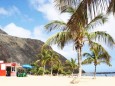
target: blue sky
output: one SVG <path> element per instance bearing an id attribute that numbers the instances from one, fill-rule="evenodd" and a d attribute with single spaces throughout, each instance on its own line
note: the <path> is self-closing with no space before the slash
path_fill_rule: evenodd
<path id="1" fill-rule="evenodd" d="M 58 10 L 56 9 L 54 5 L 53 0 L 0 0 L 0 28 L 5 31 L 10 35 L 11 35 L 24 38 L 28 38 L 37 39 L 41 40 L 45 42 L 51 35 L 55 33 L 55 31 L 51 33 L 47 33 L 44 29 L 44 25 L 45 25 L 49 22 L 53 20 L 64 20 L 66 23 L 70 16 L 69 14 L 60 14 Z M 77 54 L 73 48 L 73 46 L 72 44 L 68 44 L 63 50 L 61 50 L 55 45 L 52 46 L 53 49 L 59 53 L 63 55 L 67 58 L 69 59 L 72 58 L 76 58 L 77 56 Z M 107 32 L 113 37 L 115 37 L 115 18 L 111 15 L 110 14 L 108 22 L 104 25 L 96 28 L 95 30 L 103 30 Z M 110 54 L 112 58 L 111 57 L 111 61 L 112 67 L 108 67 L 107 65 L 103 64 L 102 64 L 97 67 L 97 71 L 115 71 L 115 49 L 110 49 L 102 43 L 103 45 Z M 88 72 L 89 71 L 93 71 L 94 69 L 93 63 L 92 65 L 89 65 L 83 66 L 83 69 Z M 83 49 L 83 52 L 89 51 L 87 46 L 86 45 Z"/>

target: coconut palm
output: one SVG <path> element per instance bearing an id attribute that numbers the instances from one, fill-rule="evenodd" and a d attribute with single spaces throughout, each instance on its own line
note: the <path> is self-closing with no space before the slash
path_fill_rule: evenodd
<path id="1" fill-rule="evenodd" d="M 51 77 L 52 75 L 53 69 L 53 65 L 59 61 L 59 55 L 54 52 L 55 51 L 49 50 L 48 51 L 48 57 L 47 62 L 50 64 L 51 68 L 50 67 L 51 73 Z"/>
<path id="2" fill-rule="evenodd" d="M 91 32 L 89 34 L 89 30 L 94 28 L 95 26 L 96 28 L 96 25 L 102 24 L 106 21 L 106 17 L 103 16 L 103 15 L 99 15 L 92 20 L 86 25 L 84 27 L 82 24 L 78 24 L 78 26 L 81 26 L 77 29 L 76 30 L 73 26 L 73 29 L 69 28 L 68 27 L 67 23 L 65 23 L 62 21 L 54 21 L 46 25 L 45 28 L 49 31 L 51 31 L 56 29 L 61 30 L 60 32 L 54 35 L 48 39 L 46 43 L 49 44 L 56 44 L 60 47 L 62 48 L 67 44 L 71 42 L 72 42 L 75 48 L 78 53 L 78 63 L 79 73 L 79 77 L 81 76 L 82 68 L 81 69 L 82 55 L 82 49 L 85 42 L 86 41 L 88 41 L 90 44 L 92 40 L 96 40 L 96 39 L 100 41 L 103 41 L 109 45 L 111 45 L 112 46 L 114 42 L 113 38 L 108 34 L 105 32 L 101 31 Z"/>
<path id="3" fill-rule="evenodd" d="M 68 7 L 74 8 L 74 12 L 71 17 L 67 23 L 67 26 L 71 31 L 73 34 L 74 32 L 77 33 L 75 32 L 79 33 L 80 32 L 79 28 L 80 30 L 83 26 L 83 28 L 92 21 L 95 17 L 101 13 L 102 13 L 103 10 L 108 12 L 110 12 L 108 13 L 113 12 L 114 15 L 115 11 L 115 0 L 54 0 L 55 3 L 57 8 L 60 8 L 58 9 L 62 12 L 67 12 L 65 11 L 69 8 Z"/>
<path id="4" fill-rule="evenodd" d="M 96 43 L 93 42 L 91 45 L 91 50 L 90 48 L 91 52 L 92 53 L 85 53 L 82 55 L 88 58 L 86 59 L 81 63 L 84 64 L 89 64 L 94 63 L 95 69 L 94 74 L 94 78 L 96 78 L 96 66 L 102 62 L 106 63 L 107 65 L 111 66 L 110 63 L 110 56 L 106 50 L 100 45 Z"/>
<path id="5" fill-rule="evenodd" d="M 54 70 L 57 70 L 57 77 L 59 74 L 59 72 L 62 72 L 64 67 L 63 66 L 63 65 L 60 59 L 57 59 L 57 61 L 55 61 L 55 63 L 53 67 Z"/>
<path id="6" fill-rule="evenodd" d="M 48 54 L 48 50 L 43 47 L 42 46 L 41 53 L 38 55 L 41 57 L 40 62 L 44 69 L 43 70 L 43 76 L 45 74 L 46 64 L 48 60 L 49 56 Z"/>
<path id="7" fill-rule="evenodd" d="M 73 76 L 74 70 L 77 69 L 76 59 L 71 58 L 70 60 L 66 60 L 66 64 L 68 65 L 72 72 L 72 76 Z"/>
<path id="8" fill-rule="evenodd" d="M 49 46 L 45 44 L 42 46 L 41 53 L 38 55 L 42 58 L 40 58 L 40 62 L 44 69 L 43 72 L 43 76 L 45 72 L 46 64 L 48 64 L 49 63 L 51 67 L 51 76 L 52 74 L 53 68 L 53 64 L 58 62 L 59 60 L 59 55 L 54 52 L 53 50 L 48 47 Z"/>

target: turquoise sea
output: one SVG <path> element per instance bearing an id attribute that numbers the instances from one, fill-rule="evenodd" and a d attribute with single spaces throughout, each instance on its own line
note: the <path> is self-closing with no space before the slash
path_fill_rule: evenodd
<path id="1" fill-rule="evenodd" d="M 115 76 L 115 73 L 97 73 L 96 76 L 106 76 L 104 77 L 111 76 L 111 77 Z M 90 72 L 91 73 L 84 73 L 81 75 L 86 76 L 94 76 L 94 73 Z"/>

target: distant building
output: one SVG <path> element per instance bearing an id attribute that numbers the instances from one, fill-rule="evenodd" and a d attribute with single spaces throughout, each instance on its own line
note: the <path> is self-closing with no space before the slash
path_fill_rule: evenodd
<path id="1" fill-rule="evenodd" d="M 16 75 L 17 68 L 15 67 L 19 66 L 16 62 L 8 63 L 4 63 L 4 61 L 0 61 L 0 76 L 16 76 Z"/>

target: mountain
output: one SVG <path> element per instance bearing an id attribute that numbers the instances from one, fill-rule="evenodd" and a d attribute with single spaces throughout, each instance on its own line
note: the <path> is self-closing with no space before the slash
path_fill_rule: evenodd
<path id="1" fill-rule="evenodd" d="M 37 55 L 40 53 L 42 45 L 45 43 L 39 40 L 32 39 L 26 38 L 21 38 L 13 36 L 8 35 L 7 33 L 0 29 L 0 60 L 4 60 L 6 62 L 16 62 L 21 64 L 30 63 L 31 63 L 39 59 L 38 57 L 37 59 Z M 60 56 L 62 57 L 61 60 L 64 61 L 67 59 L 61 55 Z M 51 48 L 50 45 L 49 48 Z"/>

